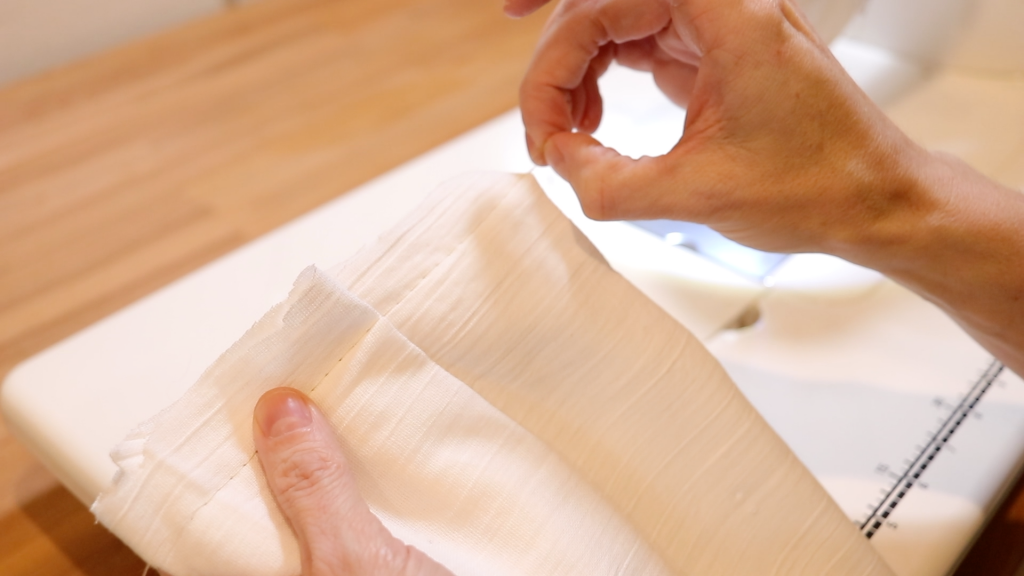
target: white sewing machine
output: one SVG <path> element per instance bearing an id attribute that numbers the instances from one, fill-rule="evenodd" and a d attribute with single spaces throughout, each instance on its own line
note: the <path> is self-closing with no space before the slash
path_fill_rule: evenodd
<path id="1" fill-rule="evenodd" d="M 1024 382 L 1013 374 L 988 371 L 992 358 L 935 308 L 877 274 L 823 255 L 800 255 L 741 274 L 743 253 L 711 261 L 683 247 L 692 240 L 674 229 L 657 235 L 628 223 L 597 223 L 584 219 L 569 188 L 548 169 L 534 171 L 542 186 L 624 275 L 699 336 L 722 361 L 744 391 L 901 576 L 940 576 L 951 571 L 1013 477 L 1024 455 Z M 106 452 L 133 426 L 175 400 L 219 354 L 286 293 L 294 277 L 309 263 L 331 266 L 392 225 L 437 183 L 466 169 L 529 171 L 518 114 L 513 110 L 212 263 L 22 363 L 8 377 L 1 391 L 6 421 L 73 492 L 86 504 L 111 480 L 115 469 Z M 1024 186 L 1024 4 L 1019 0 L 871 0 L 832 48 L 861 86 L 910 134 L 928 146 L 956 153 L 990 176 L 1014 186 Z M 598 137 L 628 154 L 665 151 L 677 138 L 685 113 L 669 104 L 644 75 L 614 67 L 602 82 L 608 109 Z M 827 28 L 839 30 L 860 2 L 827 5 L 820 0 L 807 8 Z"/>

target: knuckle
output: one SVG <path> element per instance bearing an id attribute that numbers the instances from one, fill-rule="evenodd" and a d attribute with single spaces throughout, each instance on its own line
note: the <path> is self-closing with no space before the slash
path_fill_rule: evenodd
<path id="1" fill-rule="evenodd" d="M 389 574 L 400 575 L 410 572 L 412 553 L 411 547 L 395 540 L 375 547 L 367 559 L 367 574 Z"/>
<path id="2" fill-rule="evenodd" d="M 373 539 L 359 538 L 360 535 L 350 534 L 353 541 L 360 544 L 347 546 L 347 552 L 339 554 L 337 548 L 317 551 L 313 549 L 311 565 L 320 569 L 311 571 L 315 574 L 369 574 L 385 576 L 404 576 L 424 573 L 428 562 L 427 557 L 416 549 L 393 538 L 380 538 L 380 532 L 375 530 Z"/>
<path id="3" fill-rule="evenodd" d="M 322 491 L 339 473 L 339 464 L 328 451 L 318 446 L 303 443 L 293 447 L 289 454 L 280 462 L 275 471 L 275 486 L 280 497 L 293 504 L 309 500 Z"/>
<path id="4" fill-rule="evenodd" d="M 577 10 L 588 9 L 593 10 L 598 3 L 594 0 L 563 0 L 561 7 L 562 11 L 569 12 Z"/>
<path id="5" fill-rule="evenodd" d="M 606 179 L 593 171 L 589 170 L 582 174 L 576 187 L 577 195 L 580 201 L 581 208 L 587 217 L 594 220 L 608 220 L 615 217 L 615 187 L 609 185 Z"/>
<path id="6" fill-rule="evenodd" d="M 588 196 L 581 199 L 581 207 L 583 212 L 589 219 L 597 221 L 604 221 L 609 220 L 599 202 Z"/>

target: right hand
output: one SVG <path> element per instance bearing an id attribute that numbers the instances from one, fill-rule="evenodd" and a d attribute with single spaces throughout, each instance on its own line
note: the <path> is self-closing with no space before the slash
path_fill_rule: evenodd
<path id="1" fill-rule="evenodd" d="M 552 14 L 521 87 L 521 106 L 531 156 L 537 164 L 549 164 L 573 185 L 585 213 L 595 219 L 669 218 L 704 223 L 735 240 L 759 249 L 783 252 L 822 251 L 859 261 L 858 251 L 885 249 L 914 232 L 907 226 L 946 201 L 927 193 L 913 181 L 915 169 L 929 164 L 931 156 L 904 136 L 851 80 L 791 0 L 564 0 Z M 678 144 L 664 156 L 633 160 L 601 145 L 588 134 L 598 127 L 602 105 L 596 82 L 613 57 L 632 67 L 651 71 L 664 93 L 687 108 L 685 130 Z M 505 11 L 519 15 L 544 4 L 538 0 L 510 0 Z"/>
<path id="2" fill-rule="evenodd" d="M 595 219 L 669 218 L 704 223 L 734 240 L 758 249 L 781 252 L 825 252 L 879 270 L 940 306 L 1011 369 L 1024 376 L 1024 228 L 1024 195 L 986 178 L 955 158 L 925 151 L 905 136 L 851 80 L 791 0 L 562 0 L 549 21 L 520 89 L 520 101 L 530 154 L 537 165 L 549 164 L 572 185 L 586 214 Z M 601 118 L 601 99 L 596 80 L 614 57 L 627 66 L 650 70 L 664 93 L 687 108 L 684 134 L 671 151 L 662 156 L 632 160 L 590 138 Z M 521 16 L 545 4 L 547 0 L 507 0 L 506 13 Z"/>

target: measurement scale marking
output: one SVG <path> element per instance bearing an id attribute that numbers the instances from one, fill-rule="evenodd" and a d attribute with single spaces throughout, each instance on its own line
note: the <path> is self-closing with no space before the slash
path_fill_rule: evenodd
<path id="1" fill-rule="evenodd" d="M 869 540 L 874 535 L 925 471 L 963 422 L 970 414 L 982 397 L 1000 375 L 1004 367 L 999 361 L 993 360 L 965 397 L 956 407 L 938 430 L 925 445 L 881 501 L 864 522 L 860 525 L 860 529 Z"/>

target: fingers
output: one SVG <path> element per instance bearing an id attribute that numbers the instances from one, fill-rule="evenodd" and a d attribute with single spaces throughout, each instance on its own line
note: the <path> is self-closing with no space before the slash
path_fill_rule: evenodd
<path id="1" fill-rule="evenodd" d="M 407 546 L 392 536 L 370 509 L 360 495 L 338 438 L 325 418 L 305 396 L 291 388 L 279 388 L 266 393 L 257 403 L 254 413 L 254 441 L 270 488 L 282 512 L 294 531 L 301 549 L 304 576 L 318 576 L 330 574 L 369 574 L 380 575 L 449 574 L 445 570 L 416 549 Z"/>
<path id="2" fill-rule="evenodd" d="M 505 14 L 511 17 L 516 18 L 524 17 L 534 12 L 546 4 L 549 0 L 506 0 L 504 7 Z"/>
<path id="3" fill-rule="evenodd" d="M 643 10 L 637 10 L 632 0 L 601 0 L 586 2 L 579 0 L 565 0 L 554 13 L 539 44 L 533 60 L 524 78 L 520 91 L 520 101 L 530 154 L 535 163 L 544 165 L 544 146 L 551 135 L 560 132 L 570 132 L 577 126 L 576 120 L 587 117 L 586 111 L 573 110 L 574 105 L 579 105 L 578 89 L 590 80 L 588 75 L 593 75 L 592 62 L 602 57 L 602 48 L 610 43 L 621 43 L 646 37 L 656 33 L 669 23 L 669 2 L 655 0 Z"/>
<path id="4" fill-rule="evenodd" d="M 571 109 L 573 116 L 573 127 L 588 134 L 596 131 L 600 124 L 603 113 L 603 102 L 598 85 L 598 81 L 610 65 L 615 55 L 615 45 L 605 45 L 592 61 L 580 85 L 570 92 L 571 98 Z"/>
<path id="5" fill-rule="evenodd" d="M 653 62 L 651 71 L 656 84 L 661 92 L 667 96 L 675 104 L 683 108 L 688 108 L 697 80 L 698 68 L 675 60 L 667 59 L 658 59 Z"/>
<path id="6" fill-rule="evenodd" d="M 600 121 L 603 105 L 597 84 L 597 76 L 592 68 L 587 73 L 579 86 L 569 92 L 570 100 L 570 110 L 572 114 L 572 126 L 588 133 L 593 132 Z"/>
<path id="7" fill-rule="evenodd" d="M 545 147 L 546 160 L 556 172 L 571 184 L 586 215 L 594 220 L 609 220 L 633 218 L 641 218 L 653 209 L 649 202 L 666 195 L 657 193 L 657 189 L 667 184 L 658 158 L 645 158 L 634 160 L 604 146 L 588 135 L 577 133 L 560 133 L 552 136 Z"/>
<path id="8" fill-rule="evenodd" d="M 674 21 L 672 25 L 661 30 L 653 39 L 664 59 L 670 59 L 696 67 L 700 64 L 702 50 L 698 44 L 691 26 L 679 21 Z"/>
<path id="9" fill-rule="evenodd" d="M 554 170 L 571 184 L 586 215 L 594 220 L 612 220 L 666 218 L 711 224 L 723 211 L 731 209 L 731 194 L 735 188 L 747 186 L 735 172 L 741 166 L 730 160 L 719 146 L 681 142 L 666 155 L 633 159 L 603 145 L 589 135 L 578 133 L 558 133 L 550 138 L 545 149 L 546 158 Z"/>

